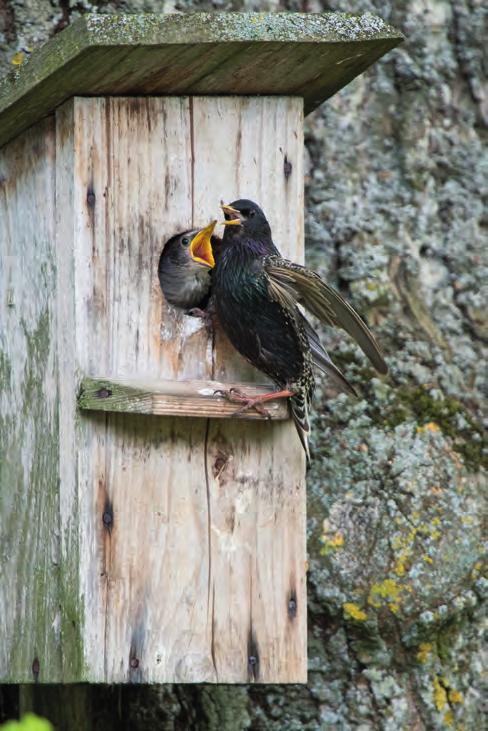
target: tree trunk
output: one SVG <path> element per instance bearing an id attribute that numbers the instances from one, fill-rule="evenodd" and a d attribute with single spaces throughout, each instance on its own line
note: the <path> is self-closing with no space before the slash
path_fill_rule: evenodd
<path id="1" fill-rule="evenodd" d="M 486 490 L 486 446 L 480 412 L 488 336 L 486 297 L 481 296 L 483 267 L 486 274 L 488 165 L 485 143 L 488 118 L 488 88 L 483 71 L 483 41 L 487 30 L 488 8 L 476 0 L 430 0 L 402 3 L 361 0 L 304 3 L 235 2 L 231 9 L 261 9 L 373 11 L 404 32 L 408 40 L 309 117 L 306 136 L 307 190 L 307 262 L 341 290 L 369 321 L 388 355 L 390 376 L 378 380 L 347 336 L 324 330 L 324 344 L 361 394 L 358 400 L 333 393 L 321 378 L 315 401 L 311 467 L 308 474 L 309 564 L 309 684 L 302 686 L 169 686 L 93 687 L 93 729 L 237 731 L 243 729 L 278 731 L 330 729 L 482 729 L 480 661 L 482 601 L 488 590 L 481 559 L 483 494 Z M 16 50 L 37 45 L 86 10 L 130 12 L 221 8 L 221 4 L 182 0 L 176 5 L 150 0 L 69 3 L 64 0 L 0 0 L 0 45 L 2 70 L 7 70 Z M 0 714 L 8 718 L 16 703 L 9 689 L 0 695 Z"/>

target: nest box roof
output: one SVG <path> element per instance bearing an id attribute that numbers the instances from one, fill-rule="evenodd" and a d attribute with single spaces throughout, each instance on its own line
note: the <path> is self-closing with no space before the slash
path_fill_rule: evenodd
<path id="1" fill-rule="evenodd" d="M 358 16 L 339 13 L 310 14 L 298 13 L 200 13 L 187 14 L 103 15 L 84 15 L 33 53 L 31 58 L 0 81 L 0 146 L 30 126 L 72 96 L 131 95 L 286 95 L 303 97 L 307 114 L 403 40 L 403 35 L 371 13 Z"/>

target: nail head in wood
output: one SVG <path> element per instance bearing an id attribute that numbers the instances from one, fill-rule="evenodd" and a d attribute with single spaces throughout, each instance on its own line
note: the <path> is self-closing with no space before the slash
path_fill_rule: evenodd
<path id="1" fill-rule="evenodd" d="M 32 672 L 35 679 L 37 681 L 39 676 L 40 670 L 40 663 L 39 658 L 35 657 L 32 664 Z"/>

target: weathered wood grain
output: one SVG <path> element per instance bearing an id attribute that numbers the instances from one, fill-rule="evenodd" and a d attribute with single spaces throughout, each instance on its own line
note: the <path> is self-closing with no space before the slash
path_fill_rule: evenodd
<path id="1" fill-rule="evenodd" d="M 57 160 L 70 159 L 68 167 L 58 167 L 59 255 L 60 271 L 72 271 L 66 282 L 74 303 L 60 317 L 60 339 L 75 356 L 60 377 L 67 391 L 61 428 L 71 432 L 79 374 L 98 370 L 147 378 L 206 377 L 211 350 L 204 325 L 169 308 L 163 301 L 157 278 L 157 263 L 162 244 L 175 230 L 188 228 L 191 221 L 190 121 L 187 99 L 110 100 L 94 99 L 69 102 L 58 114 Z M 190 580 L 201 559 L 197 525 L 192 517 L 194 484 L 199 484 L 204 473 L 204 446 L 205 423 L 123 415 L 95 414 L 78 422 L 73 445 L 67 442 L 63 451 L 66 501 L 76 507 L 80 558 L 80 594 L 83 598 L 86 621 L 83 642 L 86 680 L 124 682 L 141 676 L 153 680 L 166 676 L 167 666 L 156 662 L 154 646 L 164 635 L 173 610 L 162 598 L 162 591 L 180 607 L 182 588 L 189 585 L 197 596 L 204 591 L 198 580 Z M 138 646 L 140 669 L 135 673 L 129 658 L 135 636 L 148 643 L 147 656 Z M 154 612 L 154 623 L 147 624 L 139 612 Z M 189 515 L 187 528 L 178 511 L 181 504 Z M 181 555 L 187 555 L 188 567 L 179 566 Z M 186 546 L 179 547 L 178 530 Z M 162 576 L 161 559 L 168 572 Z"/>
<path id="2" fill-rule="evenodd" d="M 61 678 L 62 652 L 60 633 L 60 570 L 58 494 L 58 393 L 56 373 L 56 343 L 54 298 L 55 282 L 54 217 L 54 122 L 50 118 L 0 151 L 0 567 L 0 677 L 3 682 L 32 682 L 37 679 L 56 681 Z"/>
<path id="3" fill-rule="evenodd" d="M 292 422 L 243 423 L 210 421 L 207 438 L 207 462 L 211 467 L 207 480 L 211 530 L 210 592 L 212 597 L 213 656 L 217 679 L 233 682 L 305 682 L 307 674 L 306 629 L 306 586 L 305 465 L 303 452 Z M 228 99 L 192 99 L 192 113 L 194 128 L 194 215 L 197 220 L 211 210 L 216 195 L 228 202 L 243 196 L 254 199 L 263 207 L 271 226 L 275 242 L 283 254 L 301 262 L 303 258 L 304 237 L 303 140 L 303 108 L 300 98 Z M 259 382 L 263 377 L 235 353 L 221 332 L 217 331 L 212 376 L 221 380 L 251 379 Z"/>
<path id="4" fill-rule="evenodd" d="M 266 405 L 267 415 L 259 413 L 253 409 L 247 410 L 240 414 L 236 414 L 241 405 L 237 401 L 232 402 L 217 392 L 234 389 L 249 396 L 258 396 L 270 392 L 270 386 L 258 386 L 254 384 L 211 381 L 171 381 L 157 380 L 151 381 L 83 378 L 77 405 L 84 410 L 175 416 L 206 418 L 236 418 L 248 420 L 287 419 L 289 415 L 286 400 L 268 401 Z"/>
<path id="5" fill-rule="evenodd" d="M 116 381 L 213 380 L 236 382 L 263 380 L 238 355 L 231 355 L 219 334 L 216 348 L 204 325 L 164 304 L 157 278 L 157 263 L 162 243 L 174 232 L 217 216 L 219 196 L 234 196 L 234 188 L 244 184 L 268 209 L 284 239 L 283 251 L 299 251 L 303 241 L 302 108 L 300 99 L 217 99 L 214 107 L 217 123 L 212 134 L 212 106 L 204 99 L 75 99 L 58 112 L 58 174 L 68 178 L 58 185 L 59 237 L 59 270 L 73 292 L 72 310 L 60 301 L 60 343 L 76 355 L 60 378 L 66 399 L 60 427 L 74 438 L 63 446 L 64 501 L 78 508 L 80 585 L 85 617 L 83 649 L 85 680 L 112 682 L 187 682 L 300 681 L 306 676 L 304 465 L 299 441 L 289 421 L 278 424 L 229 421 L 219 430 L 207 419 L 177 419 L 122 413 L 95 413 L 78 418 L 75 431 L 69 426 L 81 373 L 116 373 Z M 255 148 L 258 137 L 269 152 Z"/>
<path id="6" fill-rule="evenodd" d="M 359 16 L 337 13 L 200 13 L 191 14 L 131 15 L 84 15 L 34 53 L 28 62 L 0 82 L 0 146 L 75 95 L 177 95 L 186 94 L 215 95 L 238 94 L 245 95 L 268 94 L 298 96 L 304 99 L 306 112 L 311 111 L 402 40 L 401 33 L 369 13 Z"/>
<path id="7" fill-rule="evenodd" d="M 2 157 L 2 240 L 8 255 L 2 258 L 1 400 L 1 477 L 4 577 L 2 584 L 2 678 L 17 682 L 298 682 L 306 678 L 305 521 L 304 461 L 298 439 L 290 420 L 272 422 L 186 418 L 77 410 L 76 399 L 84 373 L 112 373 L 117 383 L 151 384 L 177 380 L 261 384 L 263 378 L 230 349 L 221 333 L 211 336 L 201 321 L 170 308 L 161 295 L 156 268 L 163 242 L 174 232 L 217 216 L 219 199 L 251 194 L 266 208 L 282 251 L 300 258 L 303 243 L 302 104 L 301 99 L 100 98 L 71 100 L 56 113 L 55 142 L 51 121 L 6 147 Z"/>

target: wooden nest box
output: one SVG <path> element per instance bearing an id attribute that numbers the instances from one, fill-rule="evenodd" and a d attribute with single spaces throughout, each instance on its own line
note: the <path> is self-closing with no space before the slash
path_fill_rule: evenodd
<path id="1" fill-rule="evenodd" d="M 176 232 L 205 224 L 219 213 L 219 199 L 252 198 L 264 208 L 282 253 L 295 260 L 303 259 L 303 117 L 399 42 L 402 36 L 372 15 L 199 13 L 190 15 L 84 16 L 54 38 L 0 83 L 0 464 L 2 587 L 0 598 L 0 682 L 31 683 L 305 682 L 307 676 L 306 623 L 305 464 L 299 440 L 283 404 L 275 404 L 271 423 L 256 414 L 230 419 L 235 407 L 212 395 L 218 384 L 263 384 L 263 378 L 235 354 L 219 332 L 210 335 L 203 323 L 166 305 L 158 284 L 157 265 L 163 242 Z"/>

